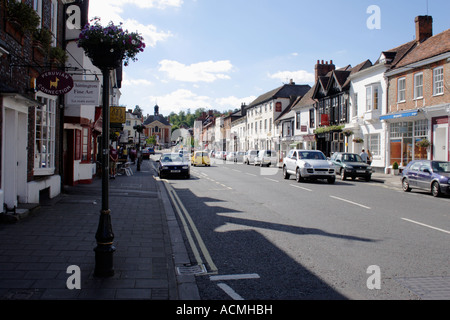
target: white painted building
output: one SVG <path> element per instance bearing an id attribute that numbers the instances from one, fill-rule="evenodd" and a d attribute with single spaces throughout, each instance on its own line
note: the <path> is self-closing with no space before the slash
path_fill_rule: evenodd
<path id="1" fill-rule="evenodd" d="M 379 59 L 374 65 L 356 73 L 350 76 L 351 83 L 350 90 L 349 122 L 344 129 L 354 133 L 348 137 L 346 151 L 360 154 L 363 148 L 372 155 L 372 166 L 382 171 L 386 165 L 386 124 L 380 120 L 380 116 L 386 113 L 387 95 L 387 83 L 384 74 L 389 67 L 383 59 Z"/>

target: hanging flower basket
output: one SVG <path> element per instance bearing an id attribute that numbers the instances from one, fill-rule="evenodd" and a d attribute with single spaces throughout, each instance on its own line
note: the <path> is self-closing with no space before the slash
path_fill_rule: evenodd
<path id="1" fill-rule="evenodd" d="M 431 144 L 429 140 L 425 138 L 426 139 L 419 140 L 421 141 L 416 142 L 416 146 L 420 148 L 428 148 L 432 145 Z"/>
<path id="2" fill-rule="evenodd" d="M 86 25 L 82 30 L 79 36 L 78 42 L 78 46 L 84 49 L 86 55 L 92 60 L 93 64 L 101 69 L 114 69 L 120 67 L 123 61 L 126 67 L 130 60 L 137 61 L 136 55 L 140 52 L 144 51 L 145 45 L 143 37 L 137 33 L 131 33 L 126 30 L 124 31 L 121 23 L 117 26 L 111 22 L 105 27 L 100 24 L 100 18 L 93 18 L 90 24 Z"/>

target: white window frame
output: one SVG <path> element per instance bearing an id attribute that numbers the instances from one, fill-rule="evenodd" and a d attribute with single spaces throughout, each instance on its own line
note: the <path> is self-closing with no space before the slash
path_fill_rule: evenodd
<path id="1" fill-rule="evenodd" d="M 397 80 L 397 102 L 405 102 L 406 100 L 406 78 L 404 77 L 402 77 Z M 401 87 L 401 83 L 403 84 Z"/>
<path id="2" fill-rule="evenodd" d="M 56 121 L 56 110 L 57 106 L 55 97 L 43 94 L 39 94 L 36 99 L 44 105 L 35 107 L 35 140 L 34 147 L 35 145 L 34 156 L 34 175 L 52 175 L 55 171 L 55 161 L 56 143 L 55 139 Z"/>
<path id="3" fill-rule="evenodd" d="M 443 66 L 441 66 L 433 69 L 433 95 L 435 96 L 444 94 L 444 70 Z"/>
<path id="4" fill-rule="evenodd" d="M 367 135 L 368 145 L 368 149 L 371 153 L 373 156 L 377 156 L 381 155 L 381 142 L 380 144 L 381 139 L 379 138 L 381 138 L 379 133 L 374 133 L 376 134 L 369 134 Z"/>
<path id="5" fill-rule="evenodd" d="M 414 99 L 422 99 L 423 97 L 423 89 L 424 91 L 423 82 L 423 72 L 419 72 L 419 73 L 414 74 Z"/>

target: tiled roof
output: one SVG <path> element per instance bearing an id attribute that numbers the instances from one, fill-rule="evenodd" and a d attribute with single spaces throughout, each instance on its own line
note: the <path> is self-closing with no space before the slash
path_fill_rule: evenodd
<path id="1" fill-rule="evenodd" d="M 447 30 L 429 38 L 422 42 L 417 44 L 411 51 L 407 53 L 405 57 L 399 61 L 399 63 L 394 67 L 398 68 L 426 59 L 445 53 L 450 52 L 450 29 Z"/>
<path id="2" fill-rule="evenodd" d="M 249 108 L 253 107 L 260 104 L 272 99 L 281 98 L 289 98 L 292 96 L 302 96 L 310 89 L 310 85 L 303 85 L 287 84 L 282 86 L 268 92 L 260 96 L 251 103 L 248 107 Z"/>

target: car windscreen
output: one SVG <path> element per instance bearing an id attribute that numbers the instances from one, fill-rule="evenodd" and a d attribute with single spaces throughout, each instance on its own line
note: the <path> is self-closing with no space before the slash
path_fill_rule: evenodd
<path id="1" fill-rule="evenodd" d="M 357 154 L 344 154 L 342 158 L 344 162 L 363 162 L 361 157 Z"/>
<path id="2" fill-rule="evenodd" d="M 299 159 L 310 160 L 326 160 L 326 159 L 323 153 L 319 152 L 309 152 L 305 151 L 303 152 L 299 152 Z"/>
<path id="3" fill-rule="evenodd" d="M 433 171 L 436 172 L 450 173 L 450 162 L 442 161 L 432 161 L 432 163 L 431 163 Z"/>
<path id="4" fill-rule="evenodd" d="M 183 156 L 179 154 L 166 154 L 162 156 L 161 161 L 164 162 L 183 162 L 184 160 Z"/>

